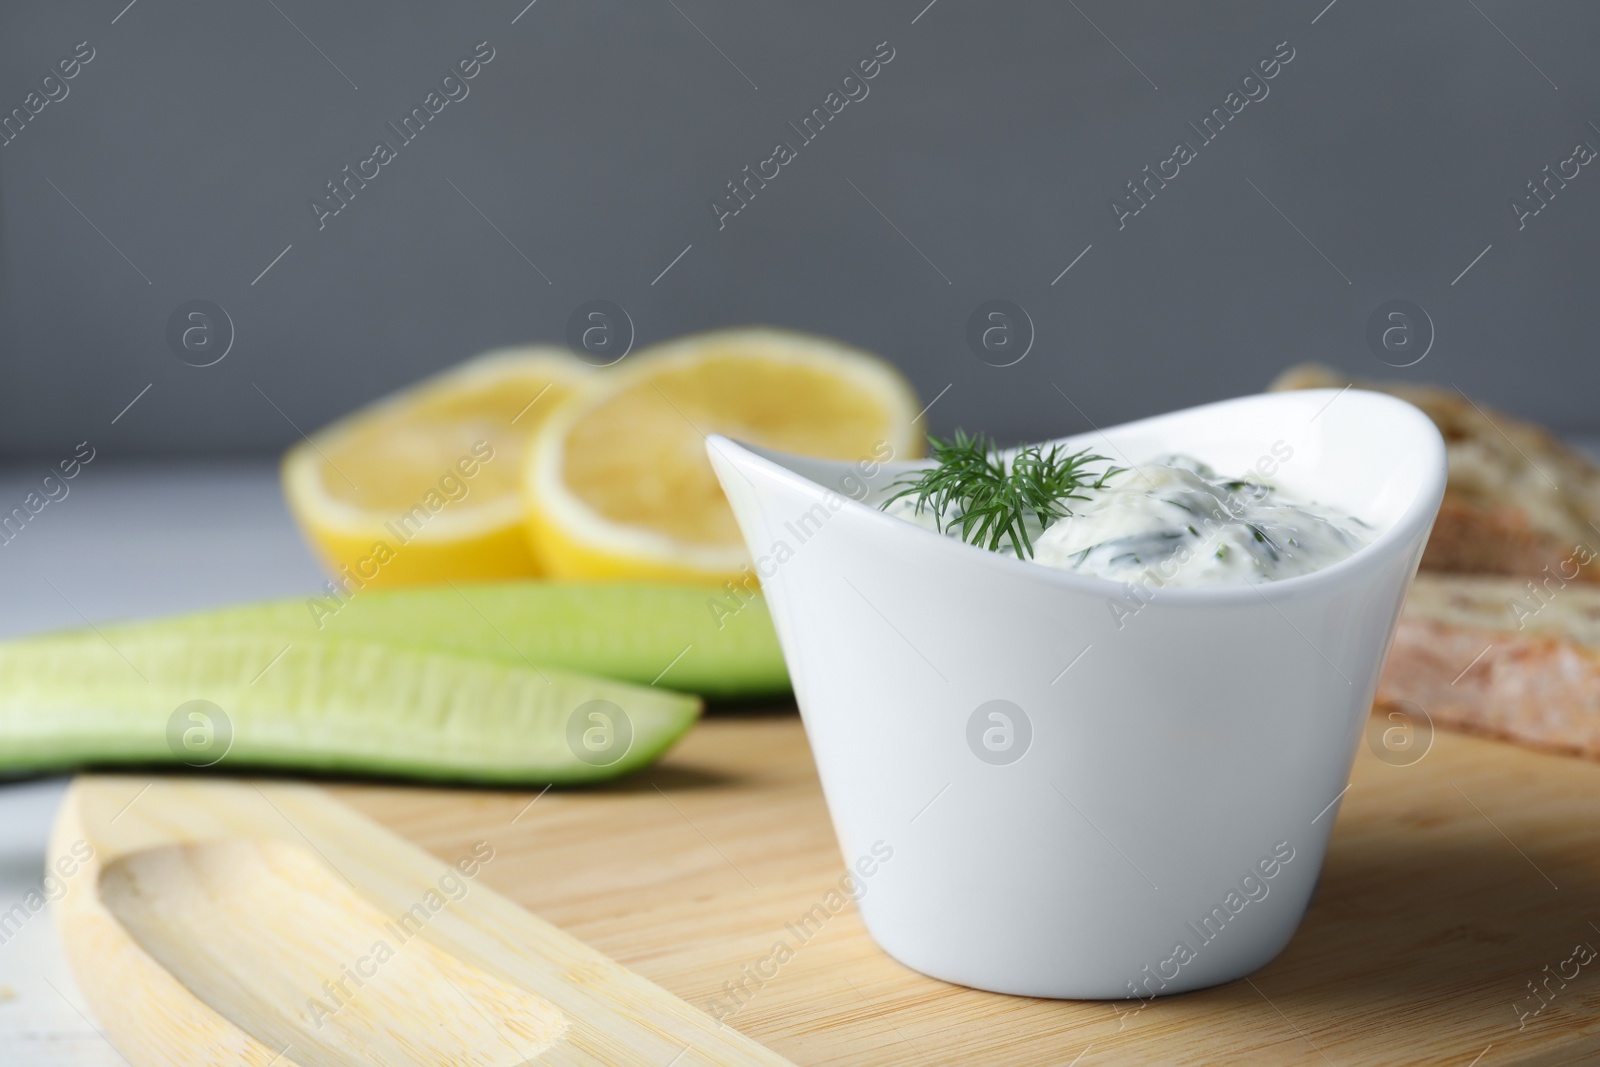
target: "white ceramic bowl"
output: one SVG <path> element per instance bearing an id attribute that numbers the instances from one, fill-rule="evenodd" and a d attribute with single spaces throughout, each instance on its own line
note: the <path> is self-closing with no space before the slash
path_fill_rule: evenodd
<path id="1" fill-rule="evenodd" d="M 1259 585 L 1142 590 L 1006 557 L 882 514 L 874 505 L 905 464 L 836 463 L 762 452 L 713 435 L 707 448 L 762 578 L 834 824 L 867 927 L 886 952 L 936 978 L 995 991 L 1047 997 L 1112 998 L 1182 992 L 1239 978 L 1266 963 L 1288 943 L 1311 896 L 1399 611 L 1445 489 L 1445 447 L 1432 422 L 1410 405 L 1380 393 L 1322 390 L 1248 396 L 1064 439 L 1067 449 L 1092 448 L 1125 465 L 1181 450 L 1230 475 L 1267 470 L 1285 491 L 1357 515 L 1381 531 L 1353 556 L 1309 575 Z"/>

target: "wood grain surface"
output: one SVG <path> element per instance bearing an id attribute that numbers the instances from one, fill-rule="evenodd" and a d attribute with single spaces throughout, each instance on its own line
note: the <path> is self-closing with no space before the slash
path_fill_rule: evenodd
<path id="1" fill-rule="evenodd" d="M 54 914 L 77 982 L 105 1034 L 133 1067 L 362 1067 L 368 1064 L 468 1067 L 510 1067 L 531 1062 L 569 1067 L 786 1067 L 788 1062 L 477 882 L 498 856 L 485 839 L 443 863 L 308 784 L 204 776 L 162 777 L 85 775 L 75 781 L 62 803 L 52 834 L 50 857 L 68 886 Z"/>
<path id="2" fill-rule="evenodd" d="M 506 895 L 703 1010 L 731 1005 L 724 984 L 739 981 L 785 939 L 795 951 L 727 1022 L 797 1064 L 1285 1064 L 1435 1064 L 1462 1067 L 1600 1062 L 1600 962 L 1574 963 L 1575 946 L 1600 944 L 1600 764 L 1440 732 L 1422 760 L 1405 767 L 1382 762 L 1363 746 L 1341 808 L 1321 882 L 1303 925 L 1282 956 L 1245 981 L 1147 1004 L 1032 1000 L 965 989 L 916 974 L 879 951 L 849 904 L 804 943 L 788 928 L 823 899 L 844 871 L 802 729 L 794 714 L 709 717 L 659 766 L 607 788 L 520 794 L 365 786 L 337 786 L 336 795 L 441 857 L 453 857 L 479 838 L 493 842 L 498 859 L 481 877 Z"/>

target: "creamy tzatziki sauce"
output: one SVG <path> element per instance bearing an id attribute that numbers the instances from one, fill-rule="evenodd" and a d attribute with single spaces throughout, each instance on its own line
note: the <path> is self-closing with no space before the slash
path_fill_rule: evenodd
<path id="1" fill-rule="evenodd" d="M 1264 481 L 1224 477 L 1190 456 L 1170 455 L 1111 476 L 1103 489 L 1081 489 L 1087 499 L 1070 503 L 1072 513 L 1041 529 L 1030 529 L 1035 564 L 1117 580 L 1179 586 L 1238 584 L 1277 580 L 1313 572 L 1345 558 L 1369 542 L 1376 530 L 1356 517 L 1314 503 L 1296 500 Z M 918 514 L 910 498 L 888 504 L 888 513 L 937 531 L 942 524 L 927 509 Z M 950 521 L 959 515 L 944 515 L 942 525 L 953 536 L 960 536 Z"/>

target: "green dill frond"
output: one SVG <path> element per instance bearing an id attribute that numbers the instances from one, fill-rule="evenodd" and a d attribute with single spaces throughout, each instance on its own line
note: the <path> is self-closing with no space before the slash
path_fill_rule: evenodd
<path id="1" fill-rule="evenodd" d="M 1035 445 L 1019 450 L 1008 462 L 1000 457 L 998 447 L 984 434 L 969 435 L 958 429 L 950 441 L 928 436 L 934 465 L 903 476 L 890 486 L 899 490 L 882 503 L 883 508 L 902 498 L 913 497 L 915 513 L 932 512 L 941 533 L 956 530 L 965 542 L 998 551 L 1007 541 L 1018 558 L 1032 558 L 1033 547 L 1028 527 L 1029 516 L 1041 530 L 1072 513 L 1070 502 L 1089 499 L 1081 490 L 1105 488 L 1107 480 L 1124 469 L 1110 466 L 1091 478 L 1088 466 L 1108 459 L 1085 450 L 1067 455 L 1057 444 L 1046 451 Z"/>

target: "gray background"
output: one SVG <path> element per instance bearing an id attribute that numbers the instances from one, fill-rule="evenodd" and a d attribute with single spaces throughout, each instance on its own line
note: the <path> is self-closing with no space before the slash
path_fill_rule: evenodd
<path id="1" fill-rule="evenodd" d="M 1600 168 L 1588 167 L 1520 233 L 1506 201 L 1581 139 L 1600 147 L 1600 7 L 1490 0 L 1413 3 L 982 3 L 960 0 L 786 4 L 703 0 L 423 2 L 72 0 L 6 4 L 0 19 L 0 111 L 11 109 L 81 39 L 98 54 L 0 157 L 0 454 L 56 459 L 87 438 L 108 458 L 272 452 L 361 402 L 492 345 L 562 338 L 574 307 L 600 297 L 625 306 L 643 343 L 714 326 L 765 321 L 838 336 L 892 358 L 930 400 L 932 428 L 987 428 L 1006 438 L 1052 435 L 1257 389 L 1290 362 L 1317 358 L 1354 371 L 1440 380 L 1568 432 L 1594 428 L 1593 317 Z M 497 56 L 453 103 L 320 233 L 306 203 L 484 39 Z M 706 202 L 780 138 L 883 39 L 895 60 L 722 231 Z M 1154 164 L 1283 40 L 1296 59 L 1121 232 L 1107 203 L 1146 164 Z M 1426 360 L 1391 372 L 1364 341 L 1372 309 L 1397 297 L 1425 306 L 1438 334 Z M 994 297 L 1026 307 L 1038 336 L 1026 360 L 1002 369 L 980 362 L 963 338 L 971 310 Z M 167 350 L 168 314 L 195 297 L 226 307 L 238 338 L 222 363 L 194 369 Z"/>

